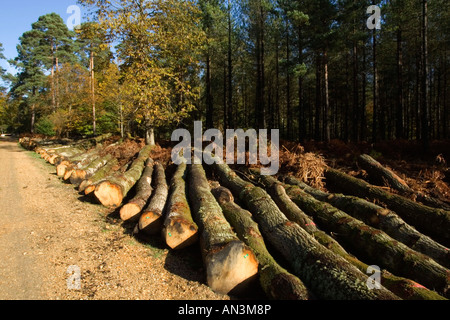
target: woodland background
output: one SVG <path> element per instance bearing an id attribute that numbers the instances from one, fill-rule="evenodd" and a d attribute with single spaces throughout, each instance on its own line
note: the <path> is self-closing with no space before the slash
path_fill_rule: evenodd
<path id="1" fill-rule="evenodd" d="M 186 0 L 119 0 L 115 1 L 81 0 L 80 4 L 90 11 L 89 20 L 74 31 L 70 31 L 61 17 L 53 12 L 41 17 L 18 40 L 17 57 L 9 62 L 19 70 L 16 76 L 1 72 L 6 84 L 0 94 L 0 126 L 2 132 L 70 136 L 85 136 L 109 132 L 124 135 L 145 136 L 148 143 L 154 143 L 155 138 L 169 139 L 174 128 L 192 126 L 194 120 L 203 120 L 206 128 L 279 128 L 283 139 L 302 142 L 310 140 L 327 142 L 336 139 L 348 142 L 399 140 L 418 140 L 426 148 L 432 140 L 448 139 L 450 135 L 449 117 L 450 2 L 443 0 L 352 1 L 344 0 Z M 371 4 L 380 6 L 382 16 L 381 29 L 369 30 L 366 23 L 370 15 L 366 11 Z"/>

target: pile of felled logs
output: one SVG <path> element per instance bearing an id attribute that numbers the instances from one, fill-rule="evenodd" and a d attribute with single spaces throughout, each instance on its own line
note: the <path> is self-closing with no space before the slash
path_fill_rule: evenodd
<path id="1" fill-rule="evenodd" d="M 170 171 L 152 157 L 152 147 L 146 146 L 124 166 L 120 166 L 115 158 L 104 150 L 114 145 L 104 146 L 100 138 L 66 145 L 60 141 L 51 144 L 39 143 L 24 139 L 21 143 L 25 148 L 34 150 L 50 163 L 56 166 L 58 176 L 76 186 L 81 193 L 94 196 L 103 206 L 120 208 L 121 219 L 135 226 L 134 233 L 161 237 L 171 250 L 181 250 L 198 243 L 202 254 L 207 284 L 217 293 L 230 294 L 257 280 L 268 298 L 287 300 L 329 299 L 372 300 L 445 300 L 450 296 L 450 211 L 447 203 L 416 193 L 397 175 L 366 155 L 360 157 L 359 162 L 373 179 L 397 191 L 392 193 L 386 186 L 378 186 L 331 168 L 325 170 L 325 181 L 336 193 L 325 192 L 312 187 L 290 175 L 261 176 L 258 169 L 240 168 L 245 174 L 239 174 L 226 164 L 173 166 Z M 374 287 L 372 269 L 378 266 L 380 283 Z"/>

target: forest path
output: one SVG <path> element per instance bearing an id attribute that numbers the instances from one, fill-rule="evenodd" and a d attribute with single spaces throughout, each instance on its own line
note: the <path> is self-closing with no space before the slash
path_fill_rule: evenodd
<path id="1" fill-rule="evenodd" d="M 16 140 L 0 138 L 0 300 L 133 300 L 137 299 L 150 300 L 212 300 L 229 299 L 229 297 L 215 294 L 205 285 L 199 249 L 195 247 L 183 252 L 170 252 L 158 238 L 143 242 L 137 240 L 116 216 L 116 212 L 83 199 L 70 184 L 63 183 L 55 174 L 55 168 L 38 157 L 36 153 L 27 151 L 19 147 Z"/>
<path id="2" fill-rule="evenodd" d="M 39 248 L 33 245 L 33 237 L 38 234 L 42 225 L 39 221 L 37 213 L 30 210 L 29 196 L 38 189 L 42 182 L 42 177 L 30 163 L 31 159 L 12 142 L 1 142 L 0 147 L 0 256 L 0 299 L 23 300 L 38 299 L 42 297 L 43 279 L 42 273 L 44 270 Z M 43 203 L 43 209 L 47 205 Z"/>

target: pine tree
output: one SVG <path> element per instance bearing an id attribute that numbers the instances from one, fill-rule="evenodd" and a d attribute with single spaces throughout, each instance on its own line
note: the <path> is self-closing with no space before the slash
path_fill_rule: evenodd
<path id="1" fill-rule="evenodd" d="M 41 68 L 42 58 L 39 48 L 39 40 L 37 30 L 32 30 L 24 33 L 19 39 L 19 44 L 17 47 L 18 55 L 12 63 L 20 70 L 13 83 L 10 91 L 13 98 L 20 99 L 24 99 L 29 114 L 30 120 L 29 126 L 27 126 L 32 133 L 34 133 L 37 111 L 37 105 L 41 96 L 42 91 L 45 89 L 46 83 L 46 78 Z"/>
<path id="2" fill-rule="evenodd" d="M 52 104 L 53 110 L 55 113 L 59 106 L 58 72 L 62 63 L 71 62 L 76 61 L 75 48 L 73 44 L 73 39 L 74 33 L 68 29 L 62 18 L 57 13 L 52 13 L 39 17 L 38 21 L 32 24 L 32 30 L 33 30 L 38 42 L 36 49 L 38 56 L 42 64 L 46 69 L 51 71 L 51 82 Z"/>

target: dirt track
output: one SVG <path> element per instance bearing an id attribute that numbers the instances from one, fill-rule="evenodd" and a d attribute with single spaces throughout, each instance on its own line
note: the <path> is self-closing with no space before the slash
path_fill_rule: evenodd
<path id="1" fill-rule="evenodd" d="M 215 294 L 204 284 L 204 277 L 198 248 L 194 247 L 182 252 L 169 252 L 157 237 L 146 242 L 141 242 L 130 235 L 130 226 L 123 225 L 117 217 L 117 213 L 81 198 L 72 185 L 65 184 L 56 176 L 54 168 L 39 158 L 35 153 L 26 151 L 18 146 L 16 141 L 0 138 L 0 300 L 76 300 L 80 299 L 103 300 L 132 300 L 136 299 L 155 300 L 208 300 L 229 299 L 229 297 Z M 70 266 L 76 266 L 74 270 L 80 270 L 80 281 L 71 282 L 72 288 L 68 284 L 67 280 L 77 276 L 68 272 Z M 78 282 L 82 287 L 77 289 Z"/>

